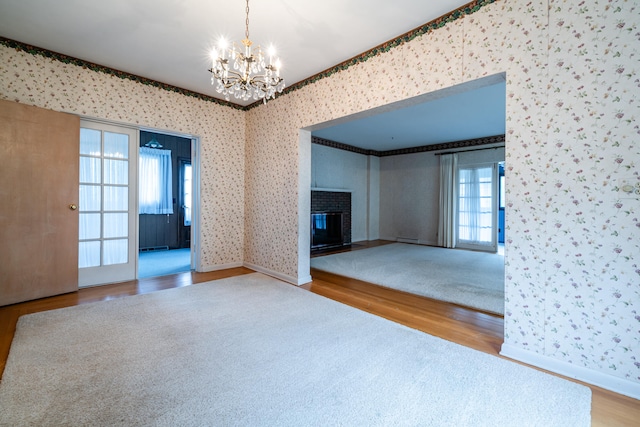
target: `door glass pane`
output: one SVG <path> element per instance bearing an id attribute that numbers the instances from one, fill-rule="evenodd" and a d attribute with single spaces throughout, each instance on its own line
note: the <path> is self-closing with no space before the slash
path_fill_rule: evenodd
<path id="1" fill-rule="evenodd" d="M 79 230 L 79 239 L 83 240 L 90 239 L 96 239 L 100 238 L 101 215 L 98 213 L 79 213 L 79 221 L 80 225 Z"/>
<path id="2" fill-rule="evenodd" d="M 81 124 L 80 151 L 80 188 L 79 254 L 78 261 L 79 265 L 78 278 L 80 287 L 134 279 L 135 275 L 135 239 L 130 235 L 135 229 L 135 212 L 130 211 L 135 205 L 135 192 L 129 191 L 129 185 L 137 182 L 132 173 L 136 166 L 130 163 L 131 158 L 136 159 L 135 151 L 137 144 L 136 131 L 111 125 L 86 122 Z"/>
<path id="3" fill-rule="evenodd" d="M 100 186 L 96 185 L 80 185 L 79 202 L 79 207 L 80 211 L 100 211 L 101 207 Z"/>
<path id="4" fill-rule="evenodd" d="M 128 210 L 128 187 L 104 186 L 104 211 L 124 211 Z"/>
<path id="5" fill-rule="evenodd" d="M 80 131 L 80 155 L 101 156 L 101 132 L 97 130 L 81 128 Z"/>
<path id="6" fill-rule="evenodd" d="M 80 182 L 83 183 L 93 183 L 100 184 L 101 180 L 101 158 L 84 157 L 80 157 L 80 170 L 79 168 Z"/>
<path id="7" fill-rule="evenodd" d="M 94 267 L 100 265 L 100 241 L 91 241 L 87 242 L 79 242 L 79 268 Z"/>
<path id="8" fill-rule="evenodd" d="M 128 213 L 104 213 L 104 238 L 127 237 L 128 235 Z"/>
<path id="9" fill-rule="evenodd" d="M 129 149 L 128 144 L 128 137 L 127 135 L 109 132 L 104 132 L 104 156 L 107 157 L 123 158 L 124 159 L 128 158 L 128 153 Z"/>
<path id="10" fill-rule="evenodd" d="M 106 240 L 103 242 L 104 246 L 104 255 L 103 264 L 106 265 L 120 264 L 124 264 L 128 262 L 128 239 L 119 239 L 117 240 Z"/>
<path id="11" fill-rule="evenodd" d="M 113 184 L 128 185 L 128 160 L 116 160 L 104 159 L 104 184 Z"/>

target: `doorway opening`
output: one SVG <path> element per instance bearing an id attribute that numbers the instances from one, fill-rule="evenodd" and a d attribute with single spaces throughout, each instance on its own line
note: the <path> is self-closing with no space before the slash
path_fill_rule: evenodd
<path id="1" fill-rule="evenodd" d="M 138 278 L 161 276 L 191 271 L 192 267 L 191 239 L 193 177 L 192 164 L 192 140 L 184 137 L 146 131 L 140 131 L 139 177 L 139 245 Z"/>
<path id="2" fill-rule="evenodd" d="M 491 164 L 491 168 L 479 168 L 480 175 L 467 185 L 473 190 L 479 189 L 481 194 L 472 198 L 474 204 L 466 209 L 462 222 L 464 243 L 481 243 L 480 248 L 473 246 L 474 251 L 449 251 L 450 257 L 481 256 L 502 252 L 498 243 L 497 228 L 497 162 L 504 161 L 504 140 L 490 137 L 505 134 L 506 82 L 504 72 L 385 106 L 300 129 L 301 171 L 310 170 L 300 178 L 300 188 L 337 188 L 351 190 L 356 200 L 353 217 L 354 230 L 360 230 L 359 234 L 354 232 L 354 242 L 379 240 L 430 247 L 439 246 L 439 162 L 434 154 L 444 151 L 464 152 L 464 165 L 467 170 L 473 164 Z M 484 262 L 477 264 L 477 274 L 491 274 L 498 292 L 504 289 L 504 257 L 495 256 L 495 267 L 489 270 Z M 299 241 L 299 265 L 305 267 L 302 257 L 310 252 L 301 245 L 310 243 Z M 308 235 L 307 222 L 299 221 L 299 236 Z M 363 280 L 357 271 L 337 273 L 343 276 Z M 299 206 L 309 206 L 307 195 L 302 193 Z M 444 145 L 452 141 L 470 142 L 456 147 Z M 388 278 L 382 274 L 374 283 L 380 283 Z M 317 271 L 321 262 L 309 262 Z M 312 137 L 326 141 L 312 144 Z M 483 146 L 481 151 L 474 145 L 474 140 Z M 493 313 L 499 313 L 499 309 L 485 309 Z M 333 265 L 322 265 L 330 272 Z M 420 148 L 441 145 L 445 148 Z M 480 249 L 487 254 L 473 254 Z M 474 278 L 468 286 L 477 285 Z M 474 224 L 479 216 L 481 225 Z"/>

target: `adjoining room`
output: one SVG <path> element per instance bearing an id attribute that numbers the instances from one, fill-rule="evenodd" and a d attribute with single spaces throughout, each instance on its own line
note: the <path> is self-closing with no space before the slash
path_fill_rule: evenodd
<path id="1" fill-rule="evenodd" d="M 505 126 L 505 75 L 494 75 L 343 119 L 336 125 L 325 125 L 312 132 L 311 209 L 311 265 L 313 269 L 353 278 L 402 291 L 455 303 L 500 315 L 504 314 L 504 194 Z M 376 242 L 395 243 L 379 247 Z"/>

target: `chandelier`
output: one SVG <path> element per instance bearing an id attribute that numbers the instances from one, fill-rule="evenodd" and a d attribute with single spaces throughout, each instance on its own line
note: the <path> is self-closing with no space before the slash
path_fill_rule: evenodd
<path id="1" fill-rule="evenodd" d="M 280 62 L 276 57 L 274 64 L 273 49 L 268 54 L 268 63 L 265 62 L 265 57 L 259 45 L 252 53 L 252 43 L 249 38 L 249 0 L 246 0 L 246 16 L 245 39 L 241 42 L 245 49 L 239 50 L 234 42 L 231 48 L 227 47 L 224 41 L 219 44 L 218 49 L 212 52 L 212 68 L 208 70 L 211 74 L 211 84 L 215 86 L 217 92 L 223 95 L 228 102 L 230 97 L 246 101 L 252 98 L 256 100 L 263 99 L 265 103 L 270 98 L 275 98 L 275 93 L 283 91 L 285 85 L 284 80 L 280 76 Z"/>

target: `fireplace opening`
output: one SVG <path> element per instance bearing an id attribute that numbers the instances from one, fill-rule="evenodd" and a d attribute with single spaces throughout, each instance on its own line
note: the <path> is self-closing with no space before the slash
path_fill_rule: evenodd
<path id="1" fill-rule="evenodd" d="M 311 249 L 317 249 L 341 246 L 344 244 L 343 223 L 343 212 L 320 212 L 311 214 Z"/>

